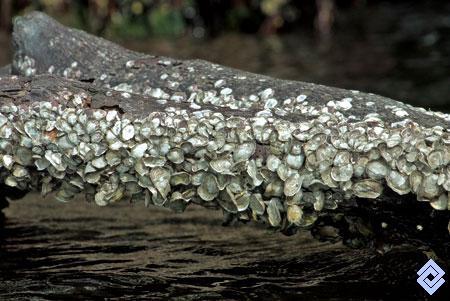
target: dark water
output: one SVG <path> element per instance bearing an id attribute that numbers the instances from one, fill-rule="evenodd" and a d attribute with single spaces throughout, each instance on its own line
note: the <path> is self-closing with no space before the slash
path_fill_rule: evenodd
<path id="1" fill-rule="evenodd" d="M 79 300 L 102 299 L 139 300 L 171 299 L 190 300 L 234 300 L 247 299 L 270 300 L 380 300 L 388 298 L 399 300 L 426 299 L 426 294 L 416 283 L 416 272 L 428 259 L 420 250 L 400 247 L 384 255 L 366 250 L 352 250 L 339 244 L 319 243 L 306 232 L 290 237 L 268 231 L 255 225 L 236 225 L 229 227 L 221 227 L 221 214 L 200 208 L 194 208 L 183 214 L 176 214 L 160 209 L 145 209 L 142 204 L 124 204 L 103 208 L 78 200 L 65 204 L 31 195 L 22 200 L 14 202 L 5 212 L 10 217 L 2 234 L 0 252 L 0 300 L 57 300 L 68 299 Z M 430 300 L 447 300 L 450 296 L 448 287 L 444 286 Z"/>
<path id="2" fill-rule="evenodd" d="M 251 225 L 221 226 L 221 214 L 196 207 L 184 214 L 178 215 L 158 209 L 145 209 L 141 206 L 125 204 L 104 208 L 78 201 L 64 204 L 30 195 L 24 200 L 13 202 L 5 212 L 8 218 L 5 228 L 1 230 L 0 253 L 0 300 L 88 300 L 92 299 L 153 300 L 157 299 L 208 300 L 239 299 L 284 300 L 450 300 L 450 285 L 448 259 L 446 269 L 446 284 L 430 298 L 416 282 L 416 271 L 428 260 L 424 252 L 406 247 L 399 247 L 384 255 L 365 250 L 351 250 L 339 244 L 319 243 L 306 232 L 288 237 Z M 185 58 L 202 58 L 239 68 L 280 77 L 314 82 L 377 93 L 410 103 L 450 112 L 450 4 L 445 1 L 423 1 L 415 6 L 404 4 L 383 4 L 355 11 L 343 11 L 338 15 L 334 35 L 328 46 L 308 33 L 301 32 L 277 37 L 261 37 L 227 34 L 210 41 L 183 39 L 177 40 L 121 41 L 129 47 L 141 51 Z M 0 51 L 0 63 L 5 64 L 11 57 L 6 51 Z M 0 46 L 8 44 L 7 38 L 0 36 Z"/>

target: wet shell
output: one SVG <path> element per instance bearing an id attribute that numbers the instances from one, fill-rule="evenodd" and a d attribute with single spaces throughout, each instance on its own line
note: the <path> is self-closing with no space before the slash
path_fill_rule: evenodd
<path id="1" fill-rule="evenodd" d="M 1 127 L 7 123 L 8 121 L 7 117 L 2 114 L 0 114 L 0 127 Z"/>
<path id="2" fill-rule="evenodd" d="M 297 193 L 298 193 L 301 188 L 303 179 L 298 173 L 295 173 L 286 179 L 286 180 L 284 184 L 284 194 L 289 197 L 289 196 L 293 196 Z"/>
<path id="3" fill-rule="evenodd" d="M 430 204 L 434 209 L 439 210 L 447 210 L 448 208 L 448 197 L 447 193 L 443 193 L 445 194 L 441 194 L 438 199 L 435 200 L 430 202 Z"/>
<path id="4" fill-rule="evenodd" d="M 286 162 L 288 166 L 294 169 L 300 169 L 302 166 L 305 160 L 305 156 L 303 154 L 297 155 L 288 154 L 285 158 L 285 162 Z"/>
<path id="5" fill-rule="evenodd" d="M 390 188 L 399 194 L 402 195 L 406 194 L 410 192 L 409 182 L 409 178 L 407 176 L 400 173 L 396 171 L 392 170 L 386 178 L 387 184 Z"/>
<path id="6" fill-rule="evenodd" d="M 134 158 L 138 159 L 143 157 L 148 148 L 148 147 L 147 143 L 142 143 L 134 146 L 131 151 L 131 156 Z"/>
<path id="7" fill-rule="evenodd" d="M 279 209 L 278 210 L 279 205 L 277 204 L 279 201 L 278 199 L 272 198 L 269 202 L 267 209 L 268 218 L 270 225 L 274 227 L 278 227 L 280 225 L 281 221 L 281 215 Z"/>
<path id="8" fill-rule="evenodd" d="M 197 190 L 198 194 L 202 199 L 206 201 L 210 201 L 214 200 L 217 196 L 219 192 L 219 190 L 217 186 L 217 182 L 213 174 L 205 174 L 205 175 L 202 182 L 198 188 Z"/>
<path id="9" fill-rule="evenodd" d="M 52 151 L 48 150 L 45 153 L 45 157 L 56 170 L 60 171 L 64 171 L 65 169 L 65 168 L 62 163 L 62 158 L 61 154 L 57 153 L 53 153 Z"/>
<path id="10" fill-rule="evenodd" d="M 101 169 L 107 166 L 107 162 L 103 156 L 96 158 L 91 162 L 92 166 L 98 169 Z"/>
<path id="11" fill-rule="evenodd" d="M 445 153 L 441 150 L 435 150 L 437 151 L 432 151 L 428 156 L 428 163 L 431 169 L 436 169 L 445 164 Z"/>
<path id="12" fill-rule="evenodd" d="M 170 180 L 170 184 L 174 186 L 181 185 L 188 185 L 190 182 L 190 176 L 188 173 L 184 172 L 179 172 L 173 174 Z"/>
<path id="13" fill-rule="evenodd" d="M 227 189 L 222 191 L 221 191 L 218 198 L 217 197 L 217 201 L 224 211 L 228 213 L 237 213 L 238 211 L 235 204 L 232 199 L 234 198 L 233 194 Z"/>
<path id="14" fill-rule="evenodd" d="M 325 196 L 322 190 L 315 190 L 313 193 L 314 201 L 313 206 L 316 211 L 320 211 L 323 210 L 325 202 Z"/>
<path id="15" fill-rule="evenodd" d="M 331 168 L 327 169 L 322 172 L 321 171 L 321 176 L 323 183 L 327 186 L 331 188 L 337 188 L 338 186 L 337 182 L 333 180 L 333 179 L 331 176 Z"/>
<path id="16" fill-rule="evenodd" d="M 95 173 L 90 173 L 84 176 L 84 179 L 87 183 L 94 184 L 98 183 L 101 177 L 101 173 L 99 172 L 93 172 Z"/>
<path id="17" fill-rule="evenodd" d="M 239 197 L 233 199 L 234 202 L 238 211 L 241 212 L 247 210 L 248 206 L 249 208 L 250 199 L 250 195 L 246 193 Z"/>
<path id="18" fill-rule="evenodd" d="M 109 151 L 105 154 L 105 158 L 109 166 L 115 166 L 121 163 L 121 157 L 119 152 L 113 151 Z"/>
<path id="19" fill-rule="evenodd" d="M 363 176 L 369 159 L 365 157 L 359 157 L 354 167 L 354 176 L 359 178 Z"/>
<path id="20" fill-rule="evenodd" d="M 8 176 L 5 180 L 4 183 L 8 186 L 12 187 L 16 187 L 18 184 L 17 180 L 12 176 Z"/>
<path id="21" fill-rule="evenodd" d="M 286 180 L 290 175 L 294 173 L 294 170 L 290 168 L 290 167 L 285 164 L 282 163 L 278 168 L 277 170 L 277 174 L 279 178 L 283 181 L 287 181 Z"/>
<path id="22" fill-rule="evenodd" d="M 306 142 L 304 146 L 305 152 L 309 153 L 311 151 L 316 151 L 319 147 L 321 145 L 325 142 L 326 138 L 326 135 L 324 134 L 316 134 L 307 142 Z"/>
<path id="23" fill-rule="evenodd" d="M 32 161 L 32 155 L 33 155 L 30 149 L 25 147 L 20 147 L 16 149 L 15 161 L 24 166 L 31 165 Z"/>
<path id="24" fill-rule="evenodd" d="M 95 203 L 99 206 L 105 206 L 109 203 L 108 202 L 106 198 L 106 193 L 102 191 L 101 191 L 95 194 Z"/>
<path id="25" fill-rule="evenodd" d="M 287 209 L 287 220 L 291 223 L 296 225 L 300 225 L 302 220 L 303 215 L 303 211 L 299 206 L 295 205 L 289 205 Z"/>
<path id="26" fill-rule="evenodd" d="M 383 189 L 382 185 L 378 182 L 373 180 L 361 180 L 361 181 L 354 183 L 353 188 L 354 193 L 357 197 L 364 198 L 374 199 L 380 196 L 383 190 Z"/>
<path id="27" fill-rule="evenodd" d="M 135 176 L 133 180 L 132 177 L 129 177 L 129 181 L 126 182 L 131 182 L 131 181 L 135 182 L 137 181 L 138 185 L 144 188 L 148 188 L 153 187 L 153 184 L 148 176 L 138 176 L 138 179 L 136 179 L 136 177 Z M 121 179 L 123 183 L 124 181 L 123 176 L 121 176 Z"/>
<path id="28" fill-rule="evenodd" d="M 439 177 L 435 174 L 431 174 L 433 175 L 426 176 L 423 180 L 420 187 L 419 194 L 420 195 L 428 199 L 432 199 L 437 197 L 440 194 L 441 190 L 437 183 Z"/>
<path id="29" fill-rule="evenodd" d="M 248 160 L 253 154 L 255 151 L 256 146 L 254 142 L 244 142 L 246 143 L 239 144 L 236 148 L 233 154 L 233 159 L 235 162 L 239 162 Z"/>
<path id="30" fill-rule="evenodd" d="M 423 177 L 421 172 L 417 171 L 413 171 L 409 176 L 409 182 L 411 187 L 411 191 L 417 194 L 419 191 L 422 181 Z"/>
<path id="31" fill-rule="evenodd" d="M 127 141 L 133 138 L 135 134 L 135 130 L 133 124 L 132 126 L 131 124 L 124 127 L 121 132 L 121 138 L 124 140 L 122 141 Z"/>
<path id="32" fill-rule="evenodd" d="M 266 165 L 269 170 L 275 172 L 277 170 L 281 163 L 281 160 L 277 157 L 273 155 L 269 155 L 267 158 L 267 160 Z"/>
<path id="33" fill-rule="evenodd" d="M 216 177 L 217 183 L 219 190 L 221 190 L 225 189 L 228 184 L 229 184 L 230 180 L 229 181 L 230 177 L 229 176 L 221 174 L 217 174 Z"/>
<path id="34" fill-rule="evenodd" d="M 260 194 L 255 194 L 250 197 L 250 201 L 249 206 L 254 214 L 259 215 L 263 215 L 265 211 L 265 205 Z"/>
<path id="35" fill-rule="evenodd" d="M 167 158 L 172 162 L 176 164 L 179 164 L 183 162 L 184 160 L 184 154 L 183 150 L 178 148 L 173 148 L 175 149 L 171 149 L 167 155 Z"/>
<path id="36" fill-rule="evenodd" d="M 150 168 L 157 167 L 163 167 L 166 161 L 165 157 L 159 157 L 149 156 L 151 157 L 147 157 L 143 158 L 143 162 L 146 167 L 152 167 Z"/>
<path id="37" fill-rule="evenodd" d="M 50 165 L 50 162 L 44 158 L 39 158 L 34 162 L 36 167 L 37 167 L 37 170 L 40 171 L 47 169 Z"/>
<path id="38" fill-rule="evenodd" d="M 220 158 L 213 160 L 210 161 L 210 165 L 212 169 L 216 172 L 220 174 L 232 174 L 230 171 L 231 166 L 232 168 L 232 162 L 231 158 L 225 157 L 224 158 Z"/>
<path id="39" fill-rule="evenodd" d="M 24 177 L 29 175 L 28 170 L 25 168 L 19 165 L 15 165 L 13 169 L 13 173 L 11 174 L 17 178 L 19 178 Z"/>
<path id="40" fill-rule="evenodd" d="M 367 164 L 366 169 L 367 175 L 371 178 L 375 180 L 383 179 L 388 174 L 389 170 L 389 169 L 386 164 L 380 161 L 372 161 L 368 163 Z"/>
<path id="41" fill-rule="evenodd" d="M 183 196 L 180 192 L 177 191 L 173 193 L 169 202 L 167 205 L 167 207 L 168 207 L 175 212 L 178 213 L 184 212 L 189 202 L 189 200 L 185 200 Z"/>
<path id="42" fill-rule="evenodd" d="M 335 148 L 328 144 L 323 144 L 317 149 L 316 154 L 316 158 L 319 162 L 324 161 L 332 161 L 337 153 L 337 151 Z"/>
<path id="43" fill-rule="evenodd" d="M 169 181 L 170 181 L 170 171 L 164 168 L 160 167 L 155 167 L 150 171 L 149 175 L 151 180 L 155 187 L 164 199 L 166 198 L 171 189 Z"/>
<path id="44" fill-rule="evenodd" d="M 267 185 L 264 195 L 268 197 L 275 196 L 282 196 L 284 188 L 284 186 L 283 182 L 279 180 L 275 180 Z"/>
<path id="45" fill-rule="evenodd" d="M 349 180 L 352 178 L 353 172 L 353 167 L 350 163 L 345 165 L 339 166 L 333 166 L 331 169 L 331 174 L 330 172 L 331 178 L 335 181 L 340 182 L 344 182 Z"/>
<path id="46" fill-rule="evenodd" d="M 256 162 L 254 161 L 256 160 L 251 160 L 248 162 L 247 169 L 247 173 L 251 178 L 255 187 L 260 185 L 263 183 L 263 179 L 261 175 L 259 174 Z"/>
<path id="47" fill-rule="evenodd" d="M 318 217 L 317 216 L 314 212 L 313 214 L 304 214 L 303 218 L 301 222 L 301 227 L 309 227 L 315 223 Z"/>
<path id="48" fill-rule="evenodd" d="M 333 164 L 335 166 L 342 166 L 346 165 L 350 163 L 351 156 L 349 152 L 343 151 L 341 151 L 337 153 L 334 159 Z"/>
<path id="49" fill-rule="evenodd" d="M 3 165 L 7 170 L 11 169 L 14 163 L 14 160 L 12 156 L 8 155 L 3 155 L 2 160 Z"/>

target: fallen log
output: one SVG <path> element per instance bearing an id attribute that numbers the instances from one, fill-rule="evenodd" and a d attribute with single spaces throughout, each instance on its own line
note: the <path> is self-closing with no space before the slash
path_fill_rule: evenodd
<path id="1" fill-rule="evenodd" d="M 56 198 L 64 202 L 83 191 L 100 206 L 123 199 L 168 207 L 180 212 L 190 203 L 222 209 L 230 219 L 262 221 L 289 234 L 299 227 L 312 227 L 319 237 L 334 237 L 327 225 L 333 225 L 353 241 L 352 232 L 372 239 L 380 233 L 388 233 L 389 238 L 401 237 L 400 241 L 418 241 L 448 248 L 448 237 L 450 174 L 450 115 L 413 107 L 381 96 L 300 82 L 281 80 L 232 69 L 199 60 L 183 61 L 137 53 L 79 31 L 66 28 L 41 13 L 34 13 L 15 20 L 13 73 L 29 77 L 3 77 L 0 81 L 2 179 L 7 185 L 25 189 L 41 189 L 44 194 L 57 188 Z M 413 203 L 413 195 L 420 201 Z"/>

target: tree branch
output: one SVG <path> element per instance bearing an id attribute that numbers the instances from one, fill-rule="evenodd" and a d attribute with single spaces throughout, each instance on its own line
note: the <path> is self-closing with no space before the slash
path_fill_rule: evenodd
<path id="1" fill-rule="evenodd" d="M 377 95 L 294 81 L 281 80 L 228 68 L 200 60 L 185 61 L 136 53 L 86 33 L 65 27 L 41 13 L 33 13 L 15 20 L 13 73 L 24 77 L 5 77 L 0 80 L 2 178 L 7 185 L 28 189 L 58 190 L 57 199 L 65 201 L 82 191 L 102 206 L 120 199 L 137 200 L 182 211 L 189 202 L 221 209 L 232 219 L 261 221 L 290 234 L 298 227 L 309 227 L 319 218 L 317 225 L 332 224 L 343 233 L 352 229 L 364 238 L 387 232 L 391 238 L 399 231 L 411 240 L 448 242 L 450 171 L 450 115 L 417 108 Z M 414 225 L 418 221 L 438 226 L 422 232 Z M 389 213 L 396 214 L 390 225 L 382 219 Z M 320 237 L 330 235 L 315 228 Z M 420 202 L 412 205 L 413 194 Z M 371 209 L 382 213 L 371 216 Z M 343 219 L 342 214 L 356 218 Z M 414 216 L 402 214 L 405 210 Z"/>

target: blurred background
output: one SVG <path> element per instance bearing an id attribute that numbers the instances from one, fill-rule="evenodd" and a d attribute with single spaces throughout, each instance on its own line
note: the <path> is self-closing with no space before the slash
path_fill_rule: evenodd
<path id="1" fill-rule="evenodd" d="M 138 51 L 181 58 L 200 58 L 237 68 L 287 79 L 300 80 L 376 93 L 419 106 L 449 112 L 450 108 L 450 1 L 350 0 L 169 0 L 1 0 L 0 13 L 0 65 L 7 64 L 11 60 L 10 37 L 13 17 L 34 10 L 41 10 L 63 23 L 107 38 Z"/>

